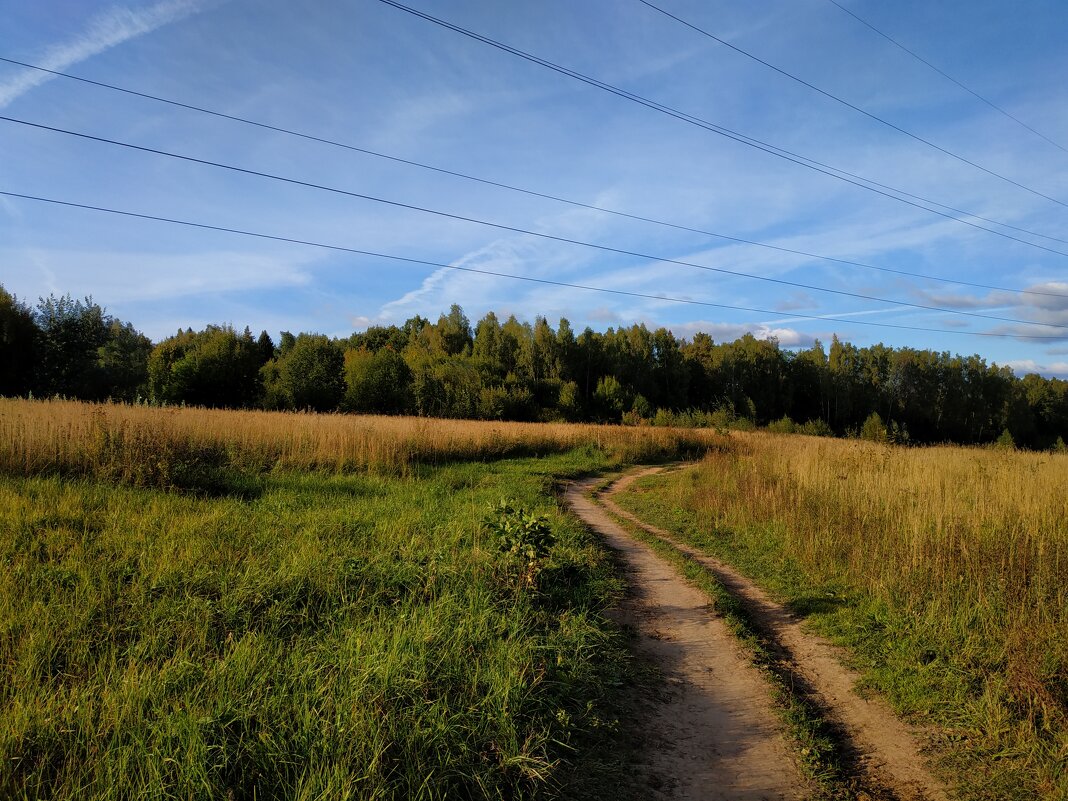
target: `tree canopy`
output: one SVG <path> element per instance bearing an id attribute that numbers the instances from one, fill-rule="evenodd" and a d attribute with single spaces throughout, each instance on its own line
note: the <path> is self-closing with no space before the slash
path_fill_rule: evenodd
<path id="1" fill-rule="evenodd" d="M 681 341 L 665 328 L 649 329 L 642 324 L 576 334 L 565 318 L 555 328 L 542 316 L 526 322 L 489 313 L 473 325 L 457 304 L 433 323 L 417 315 L 401 325 L 375 326 L 340 340 L 319 334 L 280 332 L 277 348 L 268 333 L 238 332 L 228 325 L 181 331 L 154 345 L 129 324 L 116 320 L 90 298 L 48 297 L 32 309 L 0 288 L 0 394 L 15 395 L 30 393 L 236 408 L 299 409 L 464 418 L 688 424 L 743 420 L 784 430 L 877 436 L 914 442 L 992 443 L 1000 439 L 1022 447 L 1051 448 L 1068 438 L 1068 381 L 1031 374 L 1022 378 L 975 355 L 875 345 L 861 348 L 833 337 L 829 347 L 817 341 L 804 350 L 790 350 L 748 334 L 732 342 L 716 342 L 703 332 Z"/>

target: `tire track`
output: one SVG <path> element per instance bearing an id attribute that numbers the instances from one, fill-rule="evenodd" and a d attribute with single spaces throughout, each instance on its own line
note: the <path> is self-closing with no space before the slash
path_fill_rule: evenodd
<path id="1" fill-rule="evenodd" d="M 947 795 L 941 784 L 926 767 L 913 732 L 882 699 L 861 697 L 856 690 L 859 674 L 843 665 L 840 650 L 821 638 L 804 631 L 800 620 L 784 607 L 774 601 L 759 587 L 725 563 L 680 541 L 669 532 L 646 523 L 613 502 L 611 496 L 624 490 L 638 478 L 658 472 L 662 468 L 646 468 L 622 478 L 598 495 L 597 503 L 616 517 L 630 522 L 703 566 L 743 607 L 768 644 L 785 663 L 788 673 L 799 678 L 803 686 L 846 739 L 843 749 L 849 752 L 852 770 L 865 794 L 908 801 L 946 801 Z"/>
<path id="2" fill-rule="evenodd" d="M 663 798 L 726 801 L 782 801 L 806 798 L 813 789 L 800 773 L 775 716 L 770 688 L 722 619 L 710 610 L 708 597 L 687 583 L 677 571 L 649 547 L 624 531 L 586 494 L 598 483 L 596 478 L 569 485 L 564 497 L 571 510 L 622 556 L 634 594 L 623 606 L 621 614 L 638 632 L 638 649 L 654 661 L 666 677 L 669 690 L 643 722 L 646 762 L 634 768 L 651 795 Z"/>

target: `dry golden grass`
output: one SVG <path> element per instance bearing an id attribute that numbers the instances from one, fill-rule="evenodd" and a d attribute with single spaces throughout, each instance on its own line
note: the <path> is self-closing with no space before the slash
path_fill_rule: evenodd
<path id="1" fill-rule="evenodd" d="M 663 522 L 686 526 L 696 540 L 786 596 L 804 614 L 825 615 L 824 624 L 852 648 L 874 682 L 902 709 L 935 721 L 962 762 L 962 795 L 968 798 L 1068 798 L 1068 455 L 956 447 L 902 448 L 866 442 L 753 432 L 735 434 L 736 452 L 712 452 L 696 471 L 649 482 L 631 497 L 631 510 Z"/>
<path id="2" fill-rule="evenodd" d="M 314 414 L 151 407 L 49 400 L 33 401 L 0 398 L 0 471 L 25 476 L 53 472 L 93 475 L 127 470 L 132 466 L 174 461 L 190 449 L 215 455 L 227 464 L 254 469 L 303 469 L 405 473 L 415 464 L 547 454 L 593 445 L 622 461 L 630 462 L 700 453 L 725 439 L 711 431 L 613 426 L 440 420 L 427 418 Z"/>
<path id="3" fill-rule="evenodd" d="M 807 564 L 831 562 L 874 587 L 893 588 L 908 605 L 926 605 L 939 600 L 931 591 L 953 589 L 952 596 L 981 607 L 996 602 L 1009 621 L 1019 618 L 1034 623 L 1065 625 L 1068 612 L 1068 457 L 1056 454 L 947 447 L 908 449 L 863 442 L 753 433 L 737 435 L 749 453 L 737 478 L 740 492 L 725 504 L 718 481 L 705 482 L 707 508 L 729 515 L 758 508 L 762 517 L 787 521 L 795 552 Z M 705 467 L 715 473 L 715 463 Z"/>

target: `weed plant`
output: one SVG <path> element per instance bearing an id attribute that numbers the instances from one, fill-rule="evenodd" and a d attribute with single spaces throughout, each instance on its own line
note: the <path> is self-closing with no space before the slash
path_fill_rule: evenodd
<path id="1" fill-rule="evenodd" d="M 756 433 L 736 435 L 738 450 L 712 452 L 697 469 L 647 478 L 615 500 L 648 521 L 684 534 L 692 543 L 730 562 L 789 601 L 794 610 L 850 649 L 868 684 L 882 692 L 906 715 L 929 724 L 962 796 L 971 799 L 1068 798 L 1068 458 L 1062 455 L 945 447 L 917 449 L 862 442 Z"/>

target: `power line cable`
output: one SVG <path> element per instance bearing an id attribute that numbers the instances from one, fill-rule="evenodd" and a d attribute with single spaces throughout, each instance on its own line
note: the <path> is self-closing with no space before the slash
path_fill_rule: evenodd
<path id="1" fill-rule="evenodd" d="M 811 83 L 749 52 L 674 14 L 647 0 L 637 0 L 643 5 L 714 41 L 833 101 L 838 103 L 941 153 L 1020 189 L 1068 209 L 1067 203 L 1026 185 L 939 145 L 896 124 Z"/>
<path id="2" fill-rule="evenodd" d="M 969 87 L 915 52 L 835 0 L 827 0 L 842 11 L 913 58 L 937 73 L 999 113 L 1003 115 L 1060 150 L 1068 153 L 1068 149 Z"/>
<path id="3" fill-rule="evenodd" d="M 213 161 L 68 130 L 0 115 L 0 120 L 97 142 L 276 181 L 312 189 L 374 202 L 390 206 L 568 244 L 665 263 L 670 263 L 711 272 L 786 286 L 905 307 L 957 315 L 1030 325 L 1042 325 L 1068 329 L 1068 325 L 1063 325 L 1004 317 L 891 299 L 743 272 L 588 242 L 581 240 L 544 233 L 383 198 L 366 194 Z"/>
<path id="4" fill-rule="evenodd" d="M 26 194 L 0 190 L 0 196 L 15 198 L 66 207 L 231 234 L 403 262 L 408 263 L 558 287 L 681 304 L 771 315 L 781 318 L 783 311 L 728 304 L 581 284 L 418 259 L 308 240 L 135 212 Z M 1064 340 L 1065 335 L 1037 335 L 952 330 L 851 319 L 850 324 L 932 333 L 1028 340 Z M 843 312 L 827 315 L 813 315 L 791 312 L 789 317 L 826 322 L 838 315 L 842 316 L 858 312 Z"/>
<path id="5" fill-rule="evenodd" d="M 5 62 L 96 86 L 213 116 L 407 165 L 527 195 L 638 221 L 805 257 L 882 272 L 989 290 L 1041 296 L 1068 297 L 1064 294 L 1006 287 L 965 281 L 869 264 L 852 260 L 823 255 L 679 224 L 575 200 L 408 159 L 342 142 L 225 113 L 34 65 L 0 56 L 0 62 Z M 953 209 L 959 213 L 1035 236 L 1067 244 L 1068 240 L 1041 234 L 964 211 Z M 1068 256 L 1060 251 L 1050 250 L 1050 252 Z"/>
<path id="6" fill-rule="evenodd" d="M 415 9 L 393 0 L 378 0 L 385 4 L 508 53 L 682 121 L 798 165 L 877 194 L 963 224 L 1041 249 L 1051 250 L 1043 246 L 954 216 L 921 204 L 926 203 L 978 218 L 979 216 L 893 187 L 732 130 L 658 102 L 591 77 Z M 921 202 L 913 202 L 909 197 Z"/>

